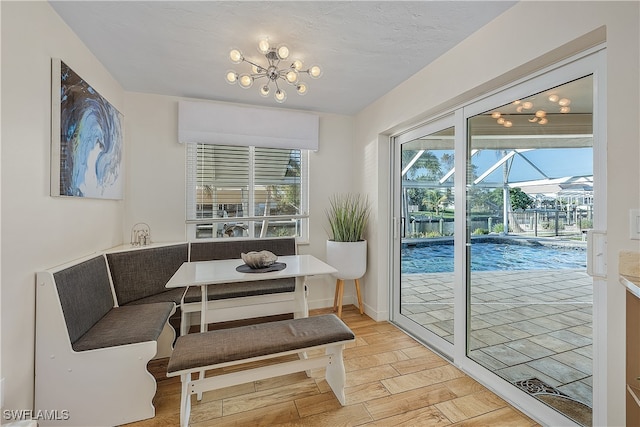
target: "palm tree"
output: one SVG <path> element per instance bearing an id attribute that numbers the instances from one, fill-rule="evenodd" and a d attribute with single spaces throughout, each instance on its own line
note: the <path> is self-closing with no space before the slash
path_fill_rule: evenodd
<path id="1" fill-rule="evenodd" d="M 448 200 L 447 194 L 442 194 L 436 190 L 428 190 L 425 196 L 421 202 L 426 206 L 428 210 L 435 211 L 435 215 L 438 216 L 440 213 L 440 207 L 445 205 Z"/>

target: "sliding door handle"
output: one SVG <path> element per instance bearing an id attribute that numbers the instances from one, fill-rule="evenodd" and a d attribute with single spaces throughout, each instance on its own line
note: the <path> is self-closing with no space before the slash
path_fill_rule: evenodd
<path id="1" fill-rule="evenodd" d="M 607 261 L 606 257 L 607 251 L 607 240 L 606 231 L 592 230 L 587 231 L 587 272 L 591 277 L 606 278 L 607 274 Z"/>

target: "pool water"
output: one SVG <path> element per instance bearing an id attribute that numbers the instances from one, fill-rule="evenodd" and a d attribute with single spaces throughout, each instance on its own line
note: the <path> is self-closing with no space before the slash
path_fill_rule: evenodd
<path id="1" fill-rule="evenodd" d="M 471 244 L 471 271 L 517 270 L 556 269 L 586 269 L 586 250 L 581 247 L 557 247 L 538 245 L 533 246 L 503 243 L 483 243 Z M 450 244 L 431 245 L 403 247 L 401 253 L 401 269 L 403 274 L 420 273 L 453 272 L 454 266 L 454 246 Z"/>

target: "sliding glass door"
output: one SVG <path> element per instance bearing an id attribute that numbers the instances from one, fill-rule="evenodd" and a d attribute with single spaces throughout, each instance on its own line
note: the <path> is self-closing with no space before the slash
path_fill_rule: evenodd
<path id="1" fill-rule="evenodd" d="M 592 339 L 593 295 L 592 279 L 587 275 L 585 231 L 592 228 L 595 203 L 593 188 L 593 77 L 589 75 L 540 92 L 519 98 L 468 118 L 466 217 L 469 274 L 466 281 L 468 322 L 467 337 L 467 357 L 584 426 L 591 426 L 593 355 Z"/>
<path id="2" fill-rule="evenodd" d="M 587 274 L 587 231 L 603 228 L 605 198 L 603 165 L 606 152 L 603 137 L 604 116 L 597 97 L 605 92 L 601 77 L 602 52 L 595 50 L 591 55 L 529 78 L 454 110 L 443 118 L 424 124 L 394 138 L 394 171 L 393 201 L 394 235 L 392 305 L 392 321 L 516 403 L 535 409 L 545 423 L 566 423 L 568 419 L 582 426 L 591 426 L 594 403 L 594 379 L 595 366 L 594 331 L 598 300 L 593 278 Z"/>
<path id="3" fill-rule="evenodd" d="M 397 144 L 399 165 L 398 187 L 396 203 L 400 237 L 398 278 L 395 298 L 398 302 L 394 319 L 417 336 L 429 336 L 428 341 L 445 354 L 451 354 L 454 338 L 454 232 L 455 194 L 453 186 L 454 180 L 454 131 L 452 119 L 448 118 L 422 127 L 398 140 Z"/>

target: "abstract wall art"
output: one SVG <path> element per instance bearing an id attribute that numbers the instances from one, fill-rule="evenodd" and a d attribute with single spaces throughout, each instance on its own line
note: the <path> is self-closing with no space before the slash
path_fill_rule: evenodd
<path id="1" fill-rule="evenodd" d="M 90 198 L 113 199 L 122 199 L 123 189 L 123 115 L 82 78 L 60 59 L 53 58 L 52 63 L 52 116 L 51 195 Z"/>

